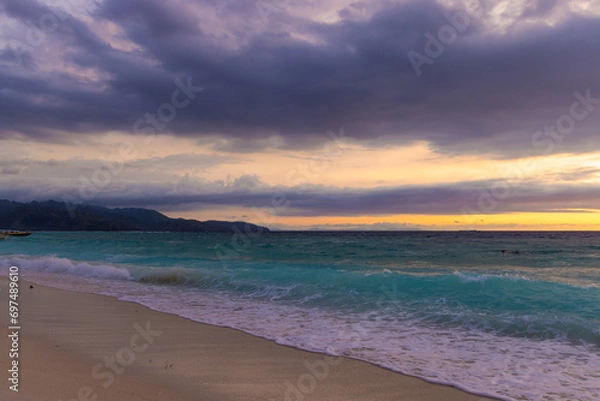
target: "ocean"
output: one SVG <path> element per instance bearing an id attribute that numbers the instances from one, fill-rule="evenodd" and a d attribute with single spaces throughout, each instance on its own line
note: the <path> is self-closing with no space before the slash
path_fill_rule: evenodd
<path id="1" fill-rule="evenodd" d="M 589 401 L 600 399 L 600 232 L 317 232 L 275 232 L 241 238 L 227 234 L 189 233 L 40 232 L 26 238 L 11 238 L 0 242 L 0 266 L 18 265 L 22 278 L 54 287 L 108 295 L 201 322 L 230 327 L 297 348 L 360 359 L 432 382 L 447 384 L 475 393 L 507 400 L 566 400 Z"/>

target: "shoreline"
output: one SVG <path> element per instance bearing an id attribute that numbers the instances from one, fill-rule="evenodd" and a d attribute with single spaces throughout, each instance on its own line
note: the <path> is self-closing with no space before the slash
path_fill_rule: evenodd
<path id="1" fill-rule="evenodd" d="M 21 381 L 19 394 L 8 390 L 8 384 L 0 389 L 2 399 L 13 400 L 134 400 L 299 400 L 354 400 L 481 401 L 494 399 L 471 394 L 448 385 L 436 384 L 389 370 L 367 362 L 345 357 L 334 357 L 287 346 L 234 329 L 205 324 L 172 314 L 156 311 L 139 304 L 103 295 L 57 289 L 36 284 L 30 289 L 30 282 L 20 281 L 22 330 Z M 6 302 L 8 281 L 4 276 L 0 281 L 0 297 Z M 9 369 L 8 352 L 1 352 L 0 369 Z M 10 349 L 6 335 L 0 342 L 2 349 Z"/>

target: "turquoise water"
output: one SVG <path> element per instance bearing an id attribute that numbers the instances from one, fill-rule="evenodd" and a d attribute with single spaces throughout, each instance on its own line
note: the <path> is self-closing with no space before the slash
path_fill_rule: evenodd
<path id="1" fill-rule="evenodd" d="M 160 233 L 36 233 L 30 237 L 0 241 L 0 265 L 18 264 L 25 278 L 58 287 L 107 294 L 200 321 L 236 328 L 292 346 L 331 354 L 352 356 L 431 381 L 450 384 L 476 393 L 511 400 L 600 400 L 600 233 L 558 233 L 423 232 L 311 233 L 274 233 L 244 237 L 221 234 Z"/>

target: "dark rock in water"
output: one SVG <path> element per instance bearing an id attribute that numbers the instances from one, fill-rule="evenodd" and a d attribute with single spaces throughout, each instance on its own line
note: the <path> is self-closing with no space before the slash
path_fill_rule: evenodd
<path id="1" fill-rule="evenodd" d="M 520 253 L 520 251 L 518 250 L 513 251 L 511 250 L 501 250 L 502 253 L 508 254 L 512 254 L 519 255 Z"/>
<path id="2" fill-rule="evenodd" d="M 29 285 L 31 286 L 28 288 L 33 289 L 34 288 L 33 285 Z"/>

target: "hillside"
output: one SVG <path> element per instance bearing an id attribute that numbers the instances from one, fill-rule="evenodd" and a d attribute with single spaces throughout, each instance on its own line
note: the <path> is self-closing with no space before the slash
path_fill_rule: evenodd
<path id="1" fill-rule="evenodd" d="M 154 210 L 139 208 L 119 208 L 111 209 L 103 207 L 90 205 L 76 205 L 53 201 L 22 203 L 0 199 L 0 228 L 8 230 L 51 231 L 161 231 L 184 232 L 213 232 L 258 231 L 269 232 L 268 228 L 244 222 L 210 221 L 203 222 L 195 220 L 170 218 Z"/>

